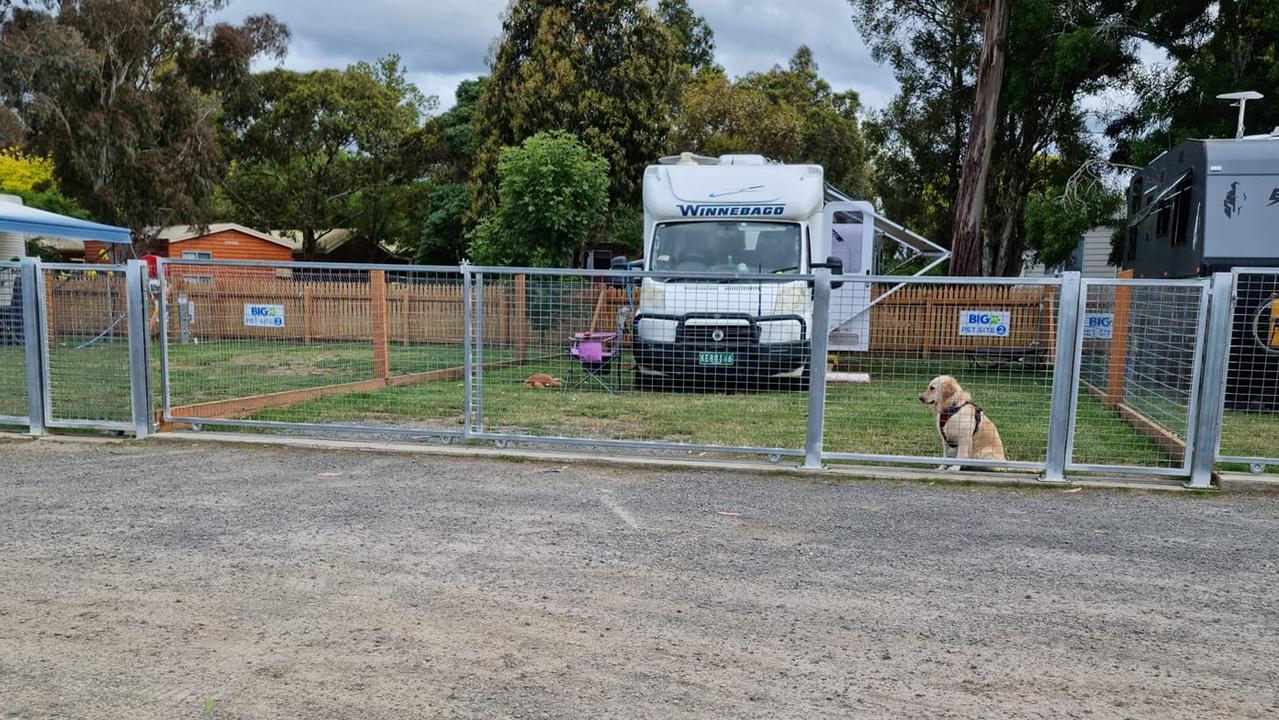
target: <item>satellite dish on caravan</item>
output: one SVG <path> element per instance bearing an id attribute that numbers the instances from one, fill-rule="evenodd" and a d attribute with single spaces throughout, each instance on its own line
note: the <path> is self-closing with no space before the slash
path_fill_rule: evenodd
<path id="1" fill-rule="evenodd" d="M 1237 101 L 1230 106 L 1239 108 L 1237 126 L 1236 139 L 1242 139 L 1244 136 L 1244 124 L 1246 105 L 1247 101 L 1263 99 L 1264 95 L 1255 91 L 1241 91 L 1239 92 L 1225 93 L 1217 95 L 1217 99 Z"/>

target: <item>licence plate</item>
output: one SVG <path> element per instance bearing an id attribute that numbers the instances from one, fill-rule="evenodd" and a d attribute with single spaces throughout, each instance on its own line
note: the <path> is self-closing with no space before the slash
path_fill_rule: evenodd
<path id="1" fill-rule="evenodd" d="M 698 352 L 698 365 L 703 366 L 730 367 L 735 365 L 735 354 L 727 352 Z"/>

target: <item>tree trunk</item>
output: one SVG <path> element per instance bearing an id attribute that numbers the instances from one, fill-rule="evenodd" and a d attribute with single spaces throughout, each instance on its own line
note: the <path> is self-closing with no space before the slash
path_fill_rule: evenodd
<path id="1" fill-rule="evenodd" d="M 307 261 L 314 261 L 316 252 L 317 242 L 317 234 L 314 228 L 302 228 L 303 248 L 303 259 Z"/>
<path id="2" fill-rule="evenodd" d="M 955 208 L 955 220 L 950 267 L 952 275 L 978 275 L 981 269 L 981 225 L 1002 84 L 1004 57 L 1002 46 L 1008 25 L 1010 0 L 982 0 L 982 9 L 985 15 L 982 50 L 978 62 L 974 106 L 962 176 Z"/>

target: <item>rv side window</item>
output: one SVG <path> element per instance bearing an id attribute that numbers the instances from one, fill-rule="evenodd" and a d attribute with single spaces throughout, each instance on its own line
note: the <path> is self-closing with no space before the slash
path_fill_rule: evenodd
<path id="1" fill-rule="evenodd" d="M 807 227 L 805 229 L 805 251 L 808 258 L 808 262 L 811 263 L 815 262 L 812 256 L 811 233 L 811 229 Z M 824 259 L 820 260 L 824 262 Z"/>
<path id="2" fill-rule="evenodd" d="M 1126 250 L 1125 255 L 1126 261 L 1132 261 L 1136 259 L 1137 255 L 1138 233 L 1138 226 L 1133 226 L 1128 228 L 1126 244 Z"/>
<path id="3" fill-rule="evenodd" d="M 1191 216 L 1192 184 L 1192 176 L 1188 173 L 1178 184 L 1172 199 L 1171 220 L 1173 224 L 1171 246 L 1182 246 L 1188 242 L 1193 220 Z"/>
<path id="4" fill-rule="evenodd" d="M 1171 212 L 1167 200 L 1160 204 L 1156 214 L 1156 237 L 1162 238 L 1167 236 L 1169 228 Z"/>

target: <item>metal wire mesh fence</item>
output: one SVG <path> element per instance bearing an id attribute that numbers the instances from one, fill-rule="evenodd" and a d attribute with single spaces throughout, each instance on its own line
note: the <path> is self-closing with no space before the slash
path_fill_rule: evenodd
<path id="1" fill-rule="evenodd" d="M 1079 469 L 1098 467 L 1140 467 L 1183 472 L 1188 470 L 1186 447 L 1191 441 L 1205 320 L 1207 281 L 1136 281 L 1122 280 L 1087 280 L 1084 287 L 1086 311 L 1080 324 L 1078 342 L 1079 372 L 1078 395 L 1072 449 L 1072 466 Z M 1123 419 L 1128 431 L 1119 433 L 1104 420 L 1117 417 Z"/>
<path id="2" fill-rule="evenodd" d="M 719 276 L 543 270 L 476 269 L 476 368 L 474 422 L 477 437 L 506 440 L 567 442 L 642 448 L 650 452 L 757 452 L 775 456 L 803 454 L 806 427 L 807 381 L 812 325 L 811 278 L 796 274 Z M 506 302 L 496 313 L 491 309 L 494 296 Z"/>
<path id="3" fill-rule="evenodd" d="M 868 341 L 863 345 L 840 342 L 838 333 L 832 333 L 828 362 L 824 445 L 829 459 L 879 461 L 905 458 L 950 466 L 1043 466 L 1047 457 L 1059 289 L 1057 280 L 964 282 L 939 278 L 923 279 L 868 278 L 848 281 L 832 295 L 831 324 L 834 328 L 860 316 L 868 319 Z"/>
<path id="4" fill-rule="evenodd" d="M 1279 466 L 1279 269 L 1240 269 L 1235 272 L 1233 313 L 1231 319 L 1231 336 L 1228 360 L 1219 459 L 1228 463 L 1247 463 L 1257 472 L 1268 466 Z"/>
<path id="5" fill-rule="evenodd" d="M 465 292 L 462 273 L 455 268 L 357 266 L 304 263 L 220 263 L 192 260 L 173 260 L 162 262 L 164 311 L 154 322 L 163 324 L 164 416 L 169 421 L 286 428 L 298 427 L 394 434 L 461 435 L 464 418 Z"/>
<path id="6" fill-rule="evenodd" d="M 1081 321 L 1080 341 L 1082 345 L 1079 373 L 1080 381 L 1094 388 L 1106 388 L 1109 382 L 1111 347 L 1114 336 L 1116 300 L 1118 296 L 1127 307 L 1131 301 L 1131 292 L 1129 288 L 1121 288 L 1111 285 L 1090 285 L 1083 291 L 1085 302 L 1085 311 Z"/>
<path id="7" fill-rule="evenodd" d="M 17 262 L 0 261 L 0 424 L 25 425 L 28 417 L 27 398 L 27 373 L 25 357 L 24 309 L 20 267 Z"/>
<path id="8" fill-rule="evenodd" d="M 116 427 L 127 429 L 132 418 L 129 342 L 128 301 L 124 270 L 123 266 L 43 264 L 40 276 L 40 296 L 44 304 L 42 331 L 44 342 L 46 424 L 56 427 Z"/>
<path id="9" fill-rule="evenodd" d="M 1203 349 L 1206 281 L 1091 281 L 1069 284 L 1070 323 L 1063 321 L 1064 280 L 838 277 L 827 305 L 818 301 L 819 278 L 790 271 L 756 275 L 165 260 L 150 325 L 161 338 L 164 419 L 172 422 L 276 429 L 452 437 L 543 445 L 570 444 L 654 454 L 805 456 L 813 454 L 814 416 L 824 419 L 822 460 L 1052 470 L 1066 456 L 1073 471 L 1124 469 L 1186 475 Z M 113 323 L 125 303 L 109 269 L 74 276 L 61 267 L 45 270 L 49 319 L 52 386 L 84 384 L 67 350 L 101 352 L 96 370 L 112 367 L 109 347 L 124 342 L 127 328 Z M 1275 402 L 1273 366 L 1254 360 L 1251 384 L 1234 384 L 1227 408 L 1246 423 L 1271 420 Z M 115 418 L 127 418 L 127 382 L 116 386 Z M 1249 306 L 1274 312 L 1273 286 Z M 819 397 L 812 386 L 815 365 L 826 378 Z M 826 334 L 827 353 L 813 353 L 816 333 Z M 114 361 L 120 378 L 127 378 L 125 352 Z"/>

